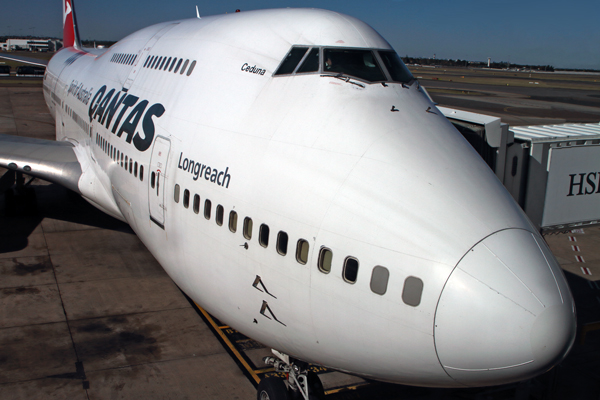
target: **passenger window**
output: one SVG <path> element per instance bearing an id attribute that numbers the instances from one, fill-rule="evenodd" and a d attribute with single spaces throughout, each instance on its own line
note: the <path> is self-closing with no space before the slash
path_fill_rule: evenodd
<path id="1" fill-rule="evenodd" d="M 231 211 L 229 215 L 229 230 L 234 233 L 237 231 L 237 214 L 235 211 Z"/>
<path id="2" fill-rule="evenodd" d="M 200 196 L 197 194 L 195 194 L 194 197 L 193 207 L 193 211 L 197 214 L 199 213 L 200 203 Z"/>
<path id="3" fill-rule="evenodd" d="M 250 240 L 252 236 L 252 228 L 253 222 L 252 224 L 252 219 L 248 217 L 247 216 L 244 220 L 243 231 L 243 235 L 246 239 Z"/>
<path id="4" fill-rule="evenodd" d="M 295 69 L 297 65 L 305 54 L 309 47 L 293 47 L 282 62 L 278 69 L 274 75 L 291 74 Z"/>
<path id="5" fill-rule="evenodd" d="M 331 48 L 324 49 L 323 66 L 323 72 L 338 73 L 348 75 L 371 82 L 382 81 L 386 80 L 385 76 L 371 50 L 349 49 L 338 49 Z"/>
<path id="6" fill-rule="evenodd" d="M 297 73 L 317 72 L 319 68 L 319 48 L 313 48 L 303 62 L 296 72 Z"/>
<path id="7" fill-rule="evenodd" d="M 155 178 L 156 180 L 155 172 L 152 172 L 151 177 L 151 187 L 154 188 L 155 188 Z"/>
<path id="8" fill-rule="evenodd" d="M 357 276 L 359 264 L 358 260 L 352 257 L 347 257 L 344 262 L 343 277 L 346 282 L 351 283 L 355 283 L 357 279 Z"/>
<path id="9" fill-rule="evenodd" d="M 185 68 L 186 69 L 189 62 L 189 59 L 187 59 L 184 63 L 182 67 L 181 68 L 180 73 L 181 75 L 185 72 Z"/>
<path id="10" fill-rule="evenodd" d="M 270 230 L 268 226 L 265 224 L 261 224 L 259 231 L 259 241 L 260 245 L 264 247 L 268 247 L 269 239 L 269 234 Z"/>
<path id="11" fill-rule="evenodd" d="M 128 166 L 128 158 L 129 157 L 125 156 L 124 169 L 127 170 Z M 122 165 L 123 167 L 123 164 Z"/>
<path id="12" fill-rule="evenodd" d="M 176 183 L 174 190 L 174 201 L 177 203 L 179 203 L 180 191 L 180 186 L 177 184 Z"/>
<path id="13" fill-rule="evenodd" d="M 280 255 L 284 256 L 287 254 L 288 240 L 288 235 L 285 231 L 280 231 L 278 234 L 276 247 L 277 251 Z"/>
<path id="14" fill-rule="evenodd" d="M 318 266 L 319 270 L 324 273 L 328 273 L 331 271 L 332 257 L 332 252 L 329 248 L 322 247 L 319 253 Z"/>
<path id="15" fill-rule="evenodd" d="M 183 60 L 184 59 L 179 59 L 179 60 L 174 71 L 172 72 L 177 73 L 180 67 Z"/>
<path id="16" fill-rule="evenodd" d="M 133 163 L 132 159 L 129 159 L 129 173 L 131 174 L 133 171 Z"/>
<path id="17" fill-rule="evenodd" d="M 205 199 L 204 213 L 204 217 L 208 220 L 210 220 L 211 214 L 211 210 L 212 204 L 211 206 L 211 201 L 207 199 L 206 201 Z"/>
<path id="18" fill-rule="evenodd" d="M 143 167 L 144 166 L 140 165 L 139 174 L 140 181 L 143 181 Z"/>
<path id="19" fill-rule="evenodd" d="M 184 190 L 183 201 L 183 205 L 186 209 L 187 208 L 189 207 L 189 203 L 190 193 L 188 189 L 186 189 Z"/>
<path id="20" fill-rule="evenodd" d="M 138 164 L 136 161 L 134 164 L 134 177 L 138 178 L 137 177 L 138 171 Z"/>
<path id="21" fill-rule="evenodd" d="M 386 294 L 389 277 L 389 271 L 387 268 L 380 266 L 375 266 L 372 272 L 371 282 L 370 283 L 370 287 L 373 292 L 380 295 Z"/>
<path id="22" fill-rule="evenodd" d="M 188 76 L 190 76 L 194 69 L 196 65 L 196 61 L 193 61 L 190 66 L 186 74 Z"/>
<path id="23" fill-rule="evenodd" d="M 216 221 L 217 225 L 222 226 L 223 224 L 224 210 L 222 205 L 218 205 L 216 209 Z"/>
<path id="24" fill-rule="evenodd" d="M 405 281 L 402 296 L 403 301 L 408 305 L 415 307 L 419 305 L 421 300 L 423 288 L 423 281 L 417 277 L 409 276 Z"/>
<path id="25" fill-rule="evenodd" d="M 303 239 L 299 239 L 297 243 L 296 255 L 296 259 L 298 263 L 305 265 L 307 263 L 308 257 L 309 245 L 307 241 Z"/>

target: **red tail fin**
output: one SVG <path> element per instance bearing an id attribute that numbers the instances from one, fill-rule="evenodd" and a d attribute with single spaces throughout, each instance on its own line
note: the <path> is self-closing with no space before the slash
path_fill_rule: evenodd
<path id="1" fill-rule="evenodd" d="M 63 46 L 66 48 L 70 47 L 81 48 L 80 40 L 76 22 L 75 11 L 74 9 L 73 0 L 63 0 Z"/>

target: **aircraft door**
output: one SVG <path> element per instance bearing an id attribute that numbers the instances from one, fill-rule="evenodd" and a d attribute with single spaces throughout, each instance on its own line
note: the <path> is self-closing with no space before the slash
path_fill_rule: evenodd
<path id="1" fill-rule="evenodd" d="M 167 32 L 180 23 L 172 23 L 167 25 L 157 32 L 146 44 L 143 49 L 139 51 L 128 77 L 123 85 L 123 90 L 128 90 L 131 86 L 135 80 L 139 72 L 142 68 L 142 66 L 156 42 Z"/>
<path id="2" fill-rule="evenodd" d="M 149 176 L 149 209 L 150 219 L 162 229 L 164 229 L 165 213 L 165 201 L 166 170 L 170 148 L 170 140 L 159 136 L 155 140 L 151 156 Z"/>

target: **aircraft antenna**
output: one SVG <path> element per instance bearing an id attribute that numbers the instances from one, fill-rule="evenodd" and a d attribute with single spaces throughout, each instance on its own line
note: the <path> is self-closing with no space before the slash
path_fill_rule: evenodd
<path id="1" fill-rule="evenodd" d="M 197 4 L 196 6 L 196 10 L 197 18 L 200 19 L 201 19 L 198 8 Z"/>

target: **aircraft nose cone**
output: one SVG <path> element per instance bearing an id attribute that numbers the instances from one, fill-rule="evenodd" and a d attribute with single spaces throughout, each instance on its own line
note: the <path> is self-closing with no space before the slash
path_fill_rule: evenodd
<path id="1" fill-rule="evenodd" d="M 576 329 L 574 304 L 570 291 L 558 264 L 541 238 L 527 231 L 518 229 L 507 229 L 489 236 L 471 249 L 461 260 L 450 276 L 441 294 L 436 313 L 434 332 L 436 349 L 440 363 L 449 376 L 461 384 L 472 386 L 494 385 L 523 380 L 545 372 L 564 358 L 573 344 Z"/>

